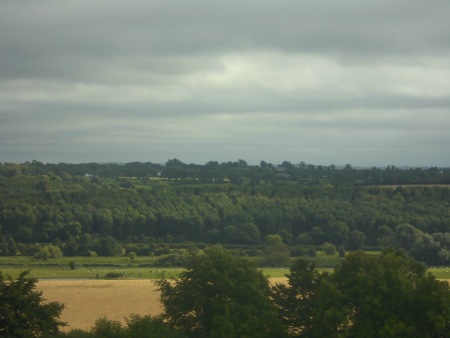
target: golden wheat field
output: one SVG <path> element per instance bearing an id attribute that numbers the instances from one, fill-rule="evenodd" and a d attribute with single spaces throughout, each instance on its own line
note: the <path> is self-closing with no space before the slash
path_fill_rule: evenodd
<path id="1" fill-rule="evenodd" d="M 161 313 L 162 308 L 159 301 L 159 294 L 156 290 L 155 284 L 153 280 L 75 280 L 71 281 L 49 280 L 41 281 L 37 282 L 37 289 L 43 292 L 43 297 L 48 301 L 57 301 L 65 305 L 64 309 L 61 316 L 61 320 L 67 322 L 68 326 L 63 329 L 66 330 L 77 328 L 89 330 L 92 327 L 96 319 L 100 317 L 106 317 L 112 320 L 119 320 L 124 322 L 124 318 L 133 313 L 144 315 L 148 314 L 155 315 Z"/>
<path id="2" fill-rule="evenodd" d="M 157 315 L 161 313 L 162 307 L 159 301 L 159 293 L 153 280 L 41 280 L 36 285 L 38 290 L 43 291 L 43 297 L 48 301 L 58 301 L 66 306 L 62 313 L 61 319 L 69 325 L 62 329 L 66 331 L 77 328 L 88 330 L 92 327 L 96 319 L 100 317 L 105 317 L 111 320 L 118 320 L 122 322 L 133 313 L 143 315 Z M 270 283 L 281 283 L 286 282 L 286 278 L 271 278 Z"/>

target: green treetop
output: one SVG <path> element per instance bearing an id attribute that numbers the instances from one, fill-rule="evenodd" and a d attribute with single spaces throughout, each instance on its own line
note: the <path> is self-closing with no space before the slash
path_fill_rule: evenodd
<path id="1" fill-rule="evenodd" d="M 269 298 L 270 290 L 267 279 L 250 262 L 234 256 L 220 246 L 213 246 L 205 250 L 203 254 L 194 254 L 190 257 L 186 270 L 174 284 L 164 279 L 159 281 L 161 300 L 165 310 L 164 315 L 168 322 L 176 328 L 182 330 L 187 336 L 200 338 L 219 337 L 283 337 L 280 323 L 277 318 L 276 308 Z"/>

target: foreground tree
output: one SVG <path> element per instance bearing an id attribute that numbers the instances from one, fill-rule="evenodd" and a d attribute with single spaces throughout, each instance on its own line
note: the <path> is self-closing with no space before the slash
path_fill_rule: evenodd
<path id="1" fill-rule="evenodd" d="M 290 334 L 295 336 L 301 334 L 305 336 L 309 335 L 312 328 L 312 323 L 314 316 L 314 310 L 317 299 L 317 291 L 321 285 L 321 281 L 328 277 L 328 273 L 322 273 L 315 269 L 315 265 L 304 260 L 300 259 L 295 262 L 291 268 L 291 272 L 287 276 L 288 280 L 288 284 L 277 284 L 272 287 L 273 293 L 273 300 L 279 308 L 279 314 Z"/>
<path id="2" fill-rule="evenodd" d="M 30 337 L 40 337 L 43 333 L 58 333 L 58 327 L 66 324 L 58 320 L 64 305 L 57 302 L 43 303 L 42 292 L 36 291 L 35 286 L 37 279 L 29 276 L 29 270 L 21 273 L 16 280 L 7 275 L 5 276 L 0 271 L 0 336 L 25 338 Z"/>
<path id="3" fill-rule="evenodd" d="M 331 304 L 329 309 L 319 311 L 319 318 L 332 309 L 342 314 L 341 326 L 348 337 L 448 337 L 450 333 L 450 291 L 447 283 L 438 281 L 431 274 L 426 272 L 425 267 L 414 260 L 405 256 L 403 252 L 387 251 L 375 256 L 365 254 L 361 252 L 349 255 L 343 263 L 336 269 L 332 282 L 337 292 L 335 297 L 341 301 Z"/>
<path id="4" fill-rule="evenodd" d="M 61 332 L 57 335 L 51 334 L 45 335 L 41 338 L 125 338 L 134 338 L 138 337 L 153 338 L 187 338 L 182 333 L 175 330 L 168 326 L 161 317 L 148 315 L 144 316 L 133 314 L 128 318 L 125 318 L 125 326 L 122 322 L 114 320 L 110 320 L 104 317 L 98 318 L 95 322 L 90 331 L 75 329 L 68 332 Z"/>
<path id="5" fill-rule="evenodd" d="M 291 335 L 301 337 L 415 337 L 450 337 L 450 292 L 448 283 L 436 280 L 423 266 L 403 253 L 390 250 L 377 255 L 368 255 L 362 252 L 349 254 L 332 275 L 321 274 L 305 262 L 299 261 L 292 267 L 287 286 L 278 285 L 275 289 L 274 299 L 280 310 L 280 314 L 288 325 Z"/>
<path id="6" fill-rule="evenodd" d="M 158 282 L 161 293 L 161 300 L 165 310 L 164 316 L 170 325 L 181 330 L 189 337 L 207 338 L 216 337 L 282 337 L 283 333 L 280 322 L 277 318 L 276 308 L 269 298 L 270 288 L 267 280 L 257 268 L 246 260 L 233 256 L 219 245 L 205 249 L 204 254 L 193 254 L 189 259 L 186 269 L 177 280 L 173 283 L 163 279 Z"/>

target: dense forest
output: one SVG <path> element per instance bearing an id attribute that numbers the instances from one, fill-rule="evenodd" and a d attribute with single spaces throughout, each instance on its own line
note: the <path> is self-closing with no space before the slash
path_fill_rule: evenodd
<path id="1" fill-rule="evenodd" d="M 293 252 L 297 248 L 329 244 L 350 250 L 391 246 L 404 248 L 413 256 L 429 264 L 450 265 L 450 189 L 443 184 L 450 184 L 450 168 L 399 168 L 392 166 L 384 168 L 357 169 L 348 164 L 342 167 L 313 165 L 302 162 L 295 165 L 288 161 L 275 165 L 261 161 L 259 166 L 248 165 L 246 161 L 220 163 L 211 161 L 204 165 L 186 164 L 174 158 L 162 164 L 132 162 L 125 164 L 106 163 L 72 164 L 44 164 L 36 161 L 19 164 L 4 163 L 0 165 L 0 255 L 36 254 L 45 244 L 58 249 L 66 256 L 95 254 L 108 256 L 122 253 L 130 248 L 140 254 L 151 254 L 158 250 L 158 243 L 220 243 L 225 245 L 258 246 L 263 244 L 268 235 L 278 235 Z"/>

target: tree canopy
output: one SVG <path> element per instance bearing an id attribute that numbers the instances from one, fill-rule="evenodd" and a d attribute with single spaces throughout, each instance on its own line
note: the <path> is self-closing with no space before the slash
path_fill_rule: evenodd
<path id="1" fill-rule="evenodd" d="M 281 316 L 285 322 L 292 336 L 305 337 L 433 337 L 448 337 L 450 333 L 450 290 L 447 282 L 438 281 L 418 262 L 406 256 L 403 252 L 389 250 L 377 255 L 370 255 L 360 252 L 349 254 L 332 274 L 321 274 L 304 261 L 299 261 L 291 268 L 291 272 L 288 276 L 288 285 L 278 285 L 274 287 L 274 301 L 279 307 Z"/>
<path id="2" fill-rule="evenodd" d="M 44 175 L 19 174 L 11 177 L 0 175 L 0 255 L 35 255 L 43 258 L 55 256 L 59 252 L 32 247 L 37 243 L 57 245 L 65 256 L 87 255 L 94 251 L 100 255 L 121 255 L 124 242 L 138 243 L 161 242 L 183 243 L 187 242 L 218 243 L 229 245 L 262 245 L 266 236 L 280 234 L 285 244 L 319 246 L 326 242 L 352 250 L 367 246 L 375 247 L 393 245 L 404 248 L 417 258 L 429 264 L 450 264 L 450 242 L 446 239 L 450 233 L 450 189 L 446 187 L 397 187 L 347 186 L 323 184 L 309 185 L 302 182 L 279 180 L 260 180 L 256 183 L 246 178 L 242 184 L 224 183 L 211 184 L 191 179 L 178 180 L 134 178 L 127 178 L 127 188 L 123 184 L 124 177 L 115 178 L 75 176 L 64 173 L 52 174 Z M 149 249 L 137 253 L 146 255 L 155 249 Z M 247 168 L 234 169 L 246 173 Z"/>
<path id="3" fill-rule="evenodd" d="M 208 338 L 213 337 L 281 337 L 281 324 L 277 318 L 276 308 L 269 298 L 270 289 L 267 279 L 247 260 L 233 256 L 220 246 L 214 246 L 205 250 L 203 254 L 194 254 L 190 257 L 186 269 L 174 283 L 163 279 L 158 282 L 161 293 L 161 300 L 164 307 L 164 316 L 170 325 L 182 331 L 190 337 Z"/>
<path id="4" fill-rule="evenodd" d="M 222 244 L 226 246 L 258 246 L 260 251 L 267 236 L 280 235 L 285 245 L 311 247 L 311 251 L 328 242 L 342 251 L 393 246 L 405 249 L 414 257 L 430 265 L 450 265 L 450 189 L 447 185 L 437 186 L 433 184 L 450 183 L 450 169 L 444 168 L 364 168 L 312 165 L 299 160 L 299 165 L 286 161 L 277 166 L 263 161 L 258 166 L 249 164 L 243 160 L 221 163 L 210 161 L 203 165 L 183 163 L 175 158 L 163 164 L 133 162 L 129 163 L 45 164 L 35 161 L 20 164 L 0 163 L 0 255 L 30 255 L 42 260 L 60 256 L 95 255 L 123 255 L 125 243 L 143 244 L 139 247 L 128 247 L 126 253 L 133 251 L 140 255 L 158 254 L 154 243 L 177 243 Z M 288 251 L 284 248 L 285 254 L 270 263 L 282 262 Z M 272 253 L 265 258 L 276 258 Z M 289 248 L 291 253 L 300 251 Z"/>
<path id="5" fill-rule="evenodd" d="M 44 334 L 49 334 L 57 333 L 60 326 L 66 325 L 58 319 L 64 306 L 57 302 L 51 302 L 45 303 L 41 292 L 35 290 L 36 279 L 29 276 L 29 271 L 22 272 L 16 280 L 0 272 L 0 336 L 5 337 L 32 338 L 39 337 Z"/>

